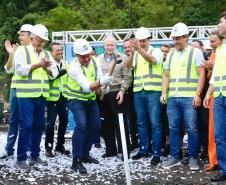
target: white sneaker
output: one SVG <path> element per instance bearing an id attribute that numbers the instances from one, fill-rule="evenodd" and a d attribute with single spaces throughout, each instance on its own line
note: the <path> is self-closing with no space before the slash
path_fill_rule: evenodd
<path id="1" fill-rule="evenodd" d="M 169 155 L 166 161 L 163 161 L 162 167 L 165 169 L 169 169 L 173 167 L 181 164 L 180 160 L 175 158 L 176 157 L 174 157 L 170 155 Z"/>
<path id="2" fill-rule="evenodd" d="M 190 170 L 195 171 L 199 170 L 199 167 L 197 159 L 193 158 L 190 158 L 189 160 L 189 164 Z"/>
<path id="3" fill-rule="evenodd" d="M 30 166 L 26 163 L 26 160 L 21 160 L 23 161 L 16 161 L 16 167 L 22 170 L 30 170 Z"/>

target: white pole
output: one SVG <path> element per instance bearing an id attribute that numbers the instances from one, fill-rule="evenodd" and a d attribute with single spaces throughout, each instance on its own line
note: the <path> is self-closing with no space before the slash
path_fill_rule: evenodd
<path id="1" fill-rule="evenodd" d="M 124 162 L 126 177 L 127 185 L 131 185 L 131 179 L 129 166 L 128 161 L 128 156 L 127 147 L 125 135 L 124 122 L 123 118 L 123 114 L 121 113 L 118 114 L 119 122 L 121 137 L 122 144 L 123 154 Z"/>

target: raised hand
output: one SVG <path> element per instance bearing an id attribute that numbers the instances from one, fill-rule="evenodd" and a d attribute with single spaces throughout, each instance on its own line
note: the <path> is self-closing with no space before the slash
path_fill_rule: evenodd
<path id="1" fill-rule="evenodd" d="M 7 52 L 10 54 L 14 53 L 14 48 L 10 41 L 8 40 L 6 40 L 4 44 Z"/>

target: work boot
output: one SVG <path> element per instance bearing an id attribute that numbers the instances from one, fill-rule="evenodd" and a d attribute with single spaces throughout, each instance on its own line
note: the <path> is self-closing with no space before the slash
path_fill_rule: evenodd
<path id="1" fill-rule="evenodd" d="M 17 167 L 22 170 L 30 170 L 30 166 L 26 163 L 26 160 L 21 160 L 23 161 L 16 161 L 16 167 Z"/>
<path id="2" fill-rule="evenodd" d="M 65 149 L 64 145 L 59 145 L 61 146 L 56 146 L 55 151 L 60 152 L 62 154 L 66 155 L 70 155 L 70 151 Z"/>
<path id="3" fill-rule="evenodd" d="M 147 153 L 141 153 L 139 152 L 131 158 L 134 160 L 137 160 L 142 158 L 145 157 L 149 157 L 149 154 Z"/>
<path id="4" fill-rule="evenodd" d="M 13 159 L 13 154 L 9 154 L 9 153 L 5 151 L 0 157 L 0 161 L 1 160 L 5 159 L 6 160 L 12 157 Z"/>
<path id="5" fill-rule="evenodd" d="M 160 162 L 160 157 L 154 156 L 153 157 L 151 161 L 151 164 L 154 165 L 158 165 Z"/>
<path id="6" fill-rule="evenodd" d="M 215 182 L 226 181 L 226 174 L 222 174 L 220 173 L 215 176 L 211 178 L 211 182 Z"/>
<path id="7" fill-rule="evenodd" d="M 207 165 L 209 166 L 205 166 L 204 169 L 206 172 L 214 171 L 219 170 L 219 166 L 217 165 Z"/>
<path id="8" fill-rule="evenodd" d="M 97 148 L 102 148 L 101 144 L 100 143 L 96 143 L 93 145 Z"/>
<path id="9" fill-rule="evenodd" d="M 86 156 L 88 157 L 84 157 L 83 162 L 86 163 L 90 163 L 99 164 L 99 161 L 90 156 Z"/>
<path id="10" fill-rule="evenodd" d="M 117 156 L 117 154 L 110 154 L 104 153 L 102 156 L 102 158 L 105 158 Z"/>
<path id="11" fill-rule="evenodd" d="M 73 159 L 73 163 L 71 167 L 72 170 L 76 172 L 79 171 L 80 174 L 86 174 L 87 172 L 87 171 L 83 164 L 82 165 L 82 161 L 78 159 L 76 160 Z"/>
<path id="12" fill-rule="evenodd" d="M 47 158 L 48 157 L 54 157 L 55 155 L 53 153 L 51 148 L 49 147 L 47 147 L 46 150 L 45 154 Z"/>

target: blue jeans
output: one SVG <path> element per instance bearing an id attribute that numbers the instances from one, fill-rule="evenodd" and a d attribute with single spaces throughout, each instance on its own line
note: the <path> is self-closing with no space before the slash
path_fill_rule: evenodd
<path id="1" fill-rule="evenodd" d="M 226 97 L 225 97 L 221 95 L 215 98 L 214 99 L 214 134 L 216 146 L 217 160 L 220 168 L 220 172 L 223 174 L 226 174 Z"/>
<path id="2" fill-rule="evenodd" d="M 149 137 L 147 123 L 147 116 L 148 114 L 151 123 L 152 133 L 152 155 L 155 156 L 160 157 L 161 155 L 162 135 L 161 112 L 160 98 L 161 92 L 157 91 L 141 91 L 139 92 L 135 92 L 134 95 L 134 101 L 135 109 L 137 116 L 137 126 L 140 142 L 140 153 L 148 153 Z"/>
<path id="3" fill-rule="evenodd" d="M 76 126 L 73 133 L 72 140 L 72 147 L 73 159 L 75 160 L 79 159 L 81 160 L 89 155 L 89 152 L 94 141 L 97 137 L 100 132 L 100 115 L 98 106 L 96 102 L 92 100 L 84 101 L 79 100 L 75 99 L 71 99 L 73 100 L 68 100 L 68 104 L 70 111 L 71 111 L 76 122 Z"/>
<path id="4" fill-rule="evenodd" d="M 8 133 L 7 139 L 7 143 L 5 149 L 7 151 L 8 155 L 13 155 L 14 151 L 14 147 L 16 139 L 17 139 L 18 131 L 19 120 L 18 105 L 18 100 L 16 96 L 16 90 L 15 88 L 11 88 L 10 91 L 10 117 Z"/>
<path id="5" fill-rule="evenodd" d="M 44 120 L 45 108 L 45 99 L 42 97 L 37 98 L 18 98 L 19 116 L 19 127 L 20 125 L 18 142 L 17 155 L 17 160 L 19 161 L 28 159 L 27 158 L 26 152 L 28 151 L 30 136 L 31 133 L 31 157 L 35 159 L 39 157 L 40 150 L 40 146 L 42 131 L 44 127 L 45 119 Z"/>
<path id="6" fill-rule="evenodd" d="M 188 134 L 188 157 L 191 158 L 191 157 L 196 158 L 198 153 L 199 147 L 199 138 L 197 124 L 197 109 L 194 108 L 192 104 L 193 100 L 193 97 L 170 97 L 168 101 L 167 107 L 167 111 L 169 123 L 169 130 L 170 136 L 169 134 L 170 142 L 170 152 L 172 156 L 178 159 L 179 159 L 180 148 L 181 140 L 181 124 L 183 123 L 185 124 L 185 128 Z"/>

